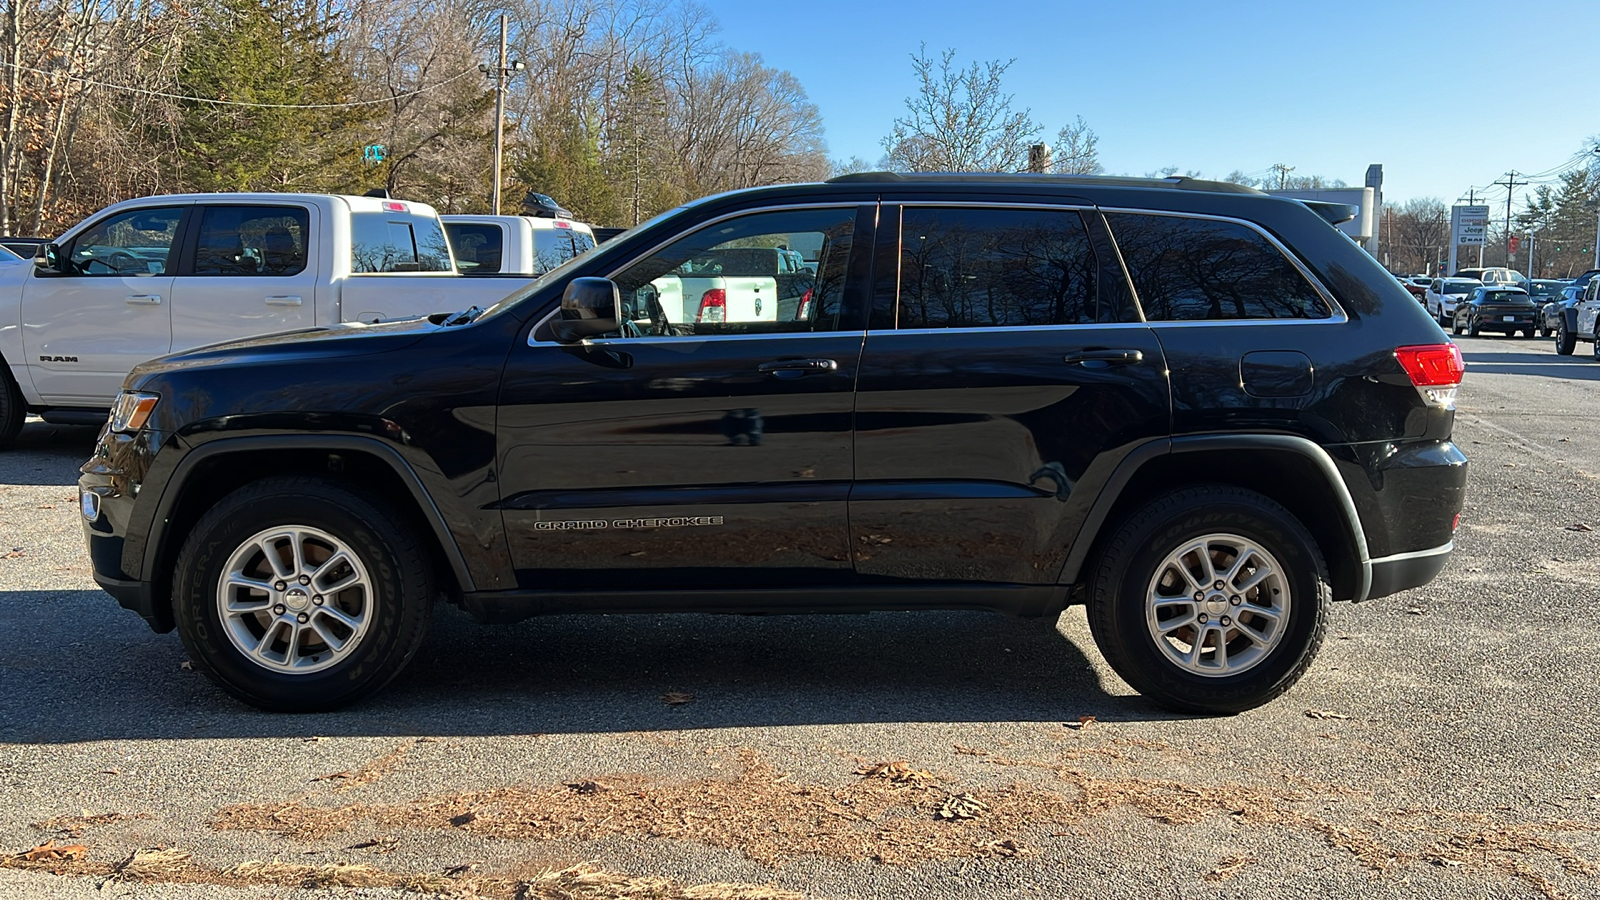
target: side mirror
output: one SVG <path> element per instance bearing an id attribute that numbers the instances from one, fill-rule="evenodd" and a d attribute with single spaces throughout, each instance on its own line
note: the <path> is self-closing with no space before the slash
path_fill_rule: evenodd
<path id="1" fill-rule="evenodd" d="M 553 336 L 560 343 L 575 343 L 591 337 L 619 331 L 621 327 L 617 315 L 620 304 L 620 292 L 616 284 L 609 279 L 593 277 L 580 277 L 572 280 L 565 288 L 558 317 L 551 324 Z"/>
<path id="2" fill-rule="evenodd" d="M 46 243 L 40 247 L 33 261 L 39 274 L 59 275 L 65 273 L 62 264 L 62 251 L 58 244 L 52 243 Z"/>

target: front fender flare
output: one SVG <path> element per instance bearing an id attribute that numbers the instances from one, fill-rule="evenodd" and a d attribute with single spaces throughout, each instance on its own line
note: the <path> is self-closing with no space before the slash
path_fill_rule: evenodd
<path id="1" fill-rule="evenodd" d="M 167 538 L 167 522 L 187 480 L 201 463 L 226 454 L 265 450 L 311 450 L 346 451 L 368 453 L 388 464 L 406 486 L 428 522 L 441 549 L 464 592 L 473 592 L 476 588 L 458 544 L 442 514 L 411 465 L 392 447 L 377 439 L 353 435 L 286 434 L 236 437 L 213 440 L 192 449 L 181 459 L 165 482 L 160 498 L 154 507 L 142 560 L 124 560 L 124 571 L 132 573 L 127 563 L 138 562 L 139 578 L 147 584 L 155 581 L 157 561 L 162 558 Z"/>

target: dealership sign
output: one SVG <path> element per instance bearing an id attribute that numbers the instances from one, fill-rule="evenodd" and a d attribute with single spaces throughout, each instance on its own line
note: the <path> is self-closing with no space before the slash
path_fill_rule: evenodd
<path id="1" fill-rule="evenodd" d="M 1452 232 L 1457 245 L 1485 245 L 1489 212 L 1488 206 L 1453 206 L 1452 211 Z"/>

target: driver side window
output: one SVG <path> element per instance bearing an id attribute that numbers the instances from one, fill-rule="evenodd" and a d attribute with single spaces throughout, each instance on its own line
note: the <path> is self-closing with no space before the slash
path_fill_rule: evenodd
<path id="1" fill-rule="evenodd" d="M 625 336 L 701 336 L 837 331 L 855 216 L 854 207 L 758 212 L 705 227 L 632 264 L 614 279 L 620 289 Z"/>
<path id="2" fill-rule="evenodd" d="M 167 274 L 170 270 L 171 253 L 183 211 L 182 207 L 133 210 L 116 215 L 95 224 L 75 238 L 64 262 L 71 274 L 86 275 L 134 276 Z"/>

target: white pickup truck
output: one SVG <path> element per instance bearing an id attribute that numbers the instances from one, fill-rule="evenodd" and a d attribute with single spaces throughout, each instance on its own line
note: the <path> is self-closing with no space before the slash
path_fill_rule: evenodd
<path id="1" fill-rule="evenodd" d="M 597 246 L 591 226 L 563 217 L 542 217 L 509 215 L 448 214 L 440 217 L 455 254 L 458 266 L 465 275 L 540 275 Z"/>
<path id="2" fill-rule="evenodd" d="M 424 204 L 372 197 L 260 193 L 155 196 L 122 202 L 93 215 L 41 250 L 33 265 L 0 266 L 0 447 L 13 440 L 27 412 L 61 424 L 102 422 L 127 373 L 138 363 L 166 354 L 224 340 L 316 326 L 373 322 L 490 305 L 532 281 L 462 277 L 436 213 Z"/>

